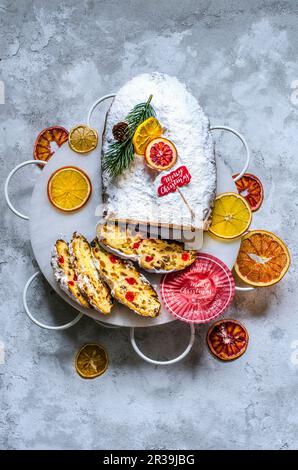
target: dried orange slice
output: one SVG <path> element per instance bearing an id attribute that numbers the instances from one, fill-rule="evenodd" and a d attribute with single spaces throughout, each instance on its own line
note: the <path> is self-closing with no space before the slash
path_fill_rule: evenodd
<path id="1" fill-rule="evenodd" d="M 34 146 L 34 159 L 39 160 L 48 161 L 54 154 L 56 149 L 60 147 L 67 141 L 68 137 L 68 131 L 64 128 L 60 126 L 54 126 L 45 129 L 40 132 L 36 139 Z"/>
<path id="2" fill-rule="evenodd" d="M 235 270 L 238 276 L 245 282 L 253 286 L 261 287 L 273 285 L 281 280 L 289 268 L 290 262 L 290 255 L 287 247 L 282 240 L 272 233 L 264 230 L 254 230 L 249 232 L 243 237 L 235 266 Z"/>
<path id="3" fill-rule="evenodd" d="M 260 180 L 254 174 L 246 173 L 235 183 L 239 194 L 243 196 L 249 204 L 253 212 L 259 209 L 263 201 L 264 193 L 262 184 Z M 235 178 L 238 174 L 232 176 Z"/>
<path id="4" fill-rule="evenodd" d="M 161 137 L 150 141 L 145 150 L 145 160 L 147 165 L 151 168 L 160 171 L 168 170 L 174 165 L 177 159 L 177 151 L 174 145 L 170 140 Z"/>
<path id="5" fill-rule="evenodd" d="M 97 145 L 98 141 L 98 135 L 96 130 L 85 125 L 78 125 L 71 129 L 68 138 L 69 144 L 72 150 L 78 153 L 86 153 L 91 151 L 95 149 Z"/>
<path id="6" fill-rule="evenodd" d="M 224 361 L 231 361 L 243 355 L 247 348 L 249 337 L 246 328 L 238 321 L 230 319 L 224 319 L 213 324 L 209 329 L 207 335 L 207 343 L 211 352 L 218 358 Z"/>
<path id="7" fill-rule="evenodd" d="M 76 167 L 69 166 L 67 167 L 63 167 L 54 172 L 49 179 L 47 189 L 49 200 L 55 207 L 63 211 L 69 212 L 79 209 L 85 205 L 91 194 L 92 188 L 90 180 L 86 173 Z"/>
<path id="8" fill-rule="evenodd" d="M 97 377 L 101 375 L 107 370 L 108 366 L 108 358 L 106 350 L 101 346 L 97 344 L 86 344 L 80 349 L 75 358 L 75 366 L 76 370 L 80 376 L 84 378 L 89 379 Z"/>
<path id="9" fill-rule="evenodd" d="M 218 237 L 225 239 L 233 239 L 242 235 L 249 227 L 252 219 L 252 215 L 250 207 L 246 200 L 241 196 L 235 193 L 224 193 L 216 197 L 212 213 L 212 221 L 209 230 L 210 232 Z"/>
<path id="10" fill-rule="evenodd" d="M 144 155 L 146 147 L 150 141 L 160 136 L 161 136 L 163 130 L 158 120 L 154 117 L 150 117 L 143 122 L 137 127 L 132 140 L 134 147 L 135 153 L 140 155 Z"/>

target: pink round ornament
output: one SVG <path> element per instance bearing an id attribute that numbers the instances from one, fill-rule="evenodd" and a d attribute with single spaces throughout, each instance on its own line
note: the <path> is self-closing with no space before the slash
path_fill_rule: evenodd
<path id="1" fill-rule="evenodd" d="M 161 281 L 161 295 L 164 303 L 169 312 L 182 321 L 197 323 L 206 323 L 216 318 L 224 312 L 231 303 L 235 292 L 235 283 L 231 272 L 227 266 L 219 259 L 211 255 L 198 252 L 196 261 L 190 266 L 183 271 L 166 274 Z"/>

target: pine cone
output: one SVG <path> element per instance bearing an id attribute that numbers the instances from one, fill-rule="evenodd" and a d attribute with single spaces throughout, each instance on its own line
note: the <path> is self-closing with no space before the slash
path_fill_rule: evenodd
<path id="1" fill-rule="evenodd" d="M 113 126 L 112 131 L 113 136 L 115 139 L 116 140 L 120 142 L 124 142 L 129 136 L 129 126 L 127 122 L 123 121 L 124 122 L 119 122 Z"/>

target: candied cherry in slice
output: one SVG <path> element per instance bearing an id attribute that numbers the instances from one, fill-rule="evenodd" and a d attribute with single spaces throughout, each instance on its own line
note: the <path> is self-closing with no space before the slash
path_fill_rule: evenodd
<path id="1" fill-rule="evenodd" d="M 132 285 L 136 284 L 137 281 L 132 277 L 129 277 L 125 278 L 126 282 L 130 285 Z"/>
<path id="2" fill-rule="evenodd" d="M 125 294 L 126 301 L 127 300 L 129 302 L 133 302 L 135 298 L 135 294 L 133 292 L 129 291 Z"/>

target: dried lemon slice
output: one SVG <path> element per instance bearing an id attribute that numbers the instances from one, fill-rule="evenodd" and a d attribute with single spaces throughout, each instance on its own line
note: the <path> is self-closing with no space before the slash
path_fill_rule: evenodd
<path id="1" fill-rule="evenodd" d="M 223 193 L 215 199 L 214 207 L 212 213 L 212 221 L 209 230 L 212 234 L 224 239 L 232 239 L 240 236 L 249 228 L 252 218 L 252 213 L 249 205 L 243 197 L 235 193 Z"/>
<path id="2" fill-rule="evenodd" d="M 150 117 L 140 124 L 137 128 L 134 134 L 132 142 L 133 142 L 135 153 L 141 155 L 145 155 L 145 150 L 150 141 L 156 138 L 161 136 L 163 130 L 162 127 L 157 119 L 153 117 Z"/>
<path id="3" fill-rule="evenodd" d="M 68 139 L 71 149 L 78 153 L 86 153 L 95 149 L 97 145 L 98 141 L 98 135 L 96 130 L 87 126 L 88 125 L 78 125 L 71 129 Z"/>
<path id="4" fill-rule="evenodd" d="M 106 350 L 101 346 L 97 344 L 86 344 L 80 349 L 75 358 L 75 367 L 77 372 L 80 376 L 84 378 L 89 379 L 97 377 L 101 375 L 107 370 L 108 366 L 108 356 Z"/>
<path id="5" fill-rule="evenodd" d="M 244 282 L 257 287 L 263 287 L 272 285 L 280 281 L 286 273 L 290 264 L 290 257 L 289 250 L 281 239 L 272 233 L 264 230 L 254 230 L 249 232 L 243 237 L 235 266 L 235 270 L 237 274 Z"/>
<path id="6" fill-rule="evenodd" d="M 62 167 L 52 174 L 48 182 L 47 191 L 50 202 L 57 208 L 63 211 L 69 212 L 77 210 L 84 206 L 87 202 L 91 194 L 92 188 L 90 180 L 86 173 L 76 167 L 68 166 L 70 167 Z"/>

